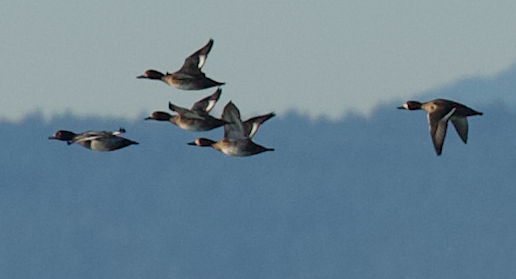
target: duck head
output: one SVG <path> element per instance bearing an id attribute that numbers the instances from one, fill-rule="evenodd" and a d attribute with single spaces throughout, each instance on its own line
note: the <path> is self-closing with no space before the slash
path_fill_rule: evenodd
<path id="1" fill-rule="evenodd" d="M 415 110 L 421 109 L 421 103 L 417 101 L 406 101 L 402 106 L 398 107 L 398 109 Z"/>
<path id="2" fill-rule="evenodd" d="M 136 77 L 139 78 L 156 79 L 160 79 L 165 75 L 160 72 L 155 70 L 148 70 L 142 75 Z"/>
<path id="3" fill-rule="evenodd" d="M 61 131 L 58 131 L 53 135 L 47 138 L 49 139 L 53 139 L 57 140 L 66 141 L 69 143 L 73 141 L 73 138 L 77 135 L 74 133 L 69 131 L 63 130 L 59 130 Z"/>
<path id="4" fill-rule="evenodd" d="M 194 141 L 186 144 L 190 145 L 201 146 L 207 147 L 205 146 L 213 146 L 216 142 L 212 140 L 205 138 L 198 138 Z"/>
<path id="5" fill-rule="evenodd" d="M 159 111 L 155 111 L 148 117 L 143 119 L 145 120 L 149 120 L 164 121 L 169 121 L 172 117 L 173 116 L 165 112 Z"/>

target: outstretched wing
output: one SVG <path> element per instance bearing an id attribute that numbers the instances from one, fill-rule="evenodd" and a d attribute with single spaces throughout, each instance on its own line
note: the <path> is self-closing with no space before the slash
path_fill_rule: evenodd
<path id="1" fill-rule="evenodd" d="M 274 113 L 270 113 L 268 114 L 259 116 L 249 119 L 243 123 L 244 133 L 248 138 L 252 138 L 257 131 L 261 124 L 262 124 L 266 121 L 276 115 Z"/>
<path id="2" fill-rule="evenodd" d="M 243 124 L 240 117 L 240 113 L 237 107 L 230 101 L 224 108 L 222 115 L 222 120 L 223 120 L 229 123 L 224 125 L 225 132 L 224 137 L 230 140 L 236 140 L 245 139 L 248 137 L 244 133 L 244 129 Z"/>
<path id="3" fill-rule="evenodd" d="M 468 122 L 466 117 L 455 117 L 455 116 L 450 119 L 454 126 L 457 132 L 464 143 L 467 143 L 468 135 Z"/>
<path id="4" fill-rule="evenodd" d="M 442 117 L 440 113 L 429 113 L 428 116 L 430 127 L 430 133 L 434 146 L 437 155 L 441 155 L 444 141 L 446 135 L 447 125 L 448 121 L 453 114 L 457 108 L 453 108 L 449 113 Z"/>
<path id="5" fill-rule="evenodd" d="M 185 61 L 182 67 L 178 72 L 184 73 L 187 74 L 202 74 L 201 70 L 206 61 L 208 53 L 209 53 L 213 45 L 213 41 L 211 38 L 208 43 L 203 47 L 195 52 L 185 59 Z"/>
<path id="6" fill-rule="evenodd" d="M 202 99 L 198 101 L 192 106 L 191 110 L 199 114 L 206 114 L 210 112 L 213 108 L 219 99 L 222 91 L 219 87 L 213 94 Z"/>
<path id="7" fill-rule="evenodd" d="M 202 116 L 193 111 L 191 111 L 185 108 L 177 106 L 169 102 L 169 109 L 176 112 L 182 117 L 192 119 L 206 120 L 204 119 L 206 118 Z"/>

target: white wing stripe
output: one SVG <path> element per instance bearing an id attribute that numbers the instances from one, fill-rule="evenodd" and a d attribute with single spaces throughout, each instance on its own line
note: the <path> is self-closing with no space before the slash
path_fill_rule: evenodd
<path id="1" fill-rule="evenodd" d="M 208 103 L 207 107 L 205 109 L 206 113 L 207 112 L 211 111 L 215 105 L 217 101 L 215 100 L 210 100 Z"/>
<path id="2" fill-rule="evenodd" d="M 199 59 L 198 68 L 201 69 L 205 63 L 206 59 L 206 55 L 199 55 Z"/>

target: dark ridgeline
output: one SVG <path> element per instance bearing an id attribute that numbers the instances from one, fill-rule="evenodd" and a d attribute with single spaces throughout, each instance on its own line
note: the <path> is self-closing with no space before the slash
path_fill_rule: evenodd
<path id="1" fill-rule="evenodd" d="M 436 158 L 428 133 L 424 113 L 405 114 L 395 109 L 399 102 L 382 105 L 370 118 L 350 115 L 340 121 L 310 120 L 290 113 L 269 123 L 254 136 L 257 141 L 266 140 L 277 151 L 247 160 L 240 160 L 185 146 L 194 133 L 175 129 L 159 129 L 145 121 L 104 118 L 77 118 L 71 114 L 56 117 L 45 123 L 40 115 L 31 115 L 19 124 L 1 122 L 0 140 L 4 145 L 0 159 L 1 180 L 0 203 L 3 210 L 0 232 L 0 269 L 7 278 L 33 278 L 31 271 L 36 267 L 40 278 L 134 278 L 134 273 L 156 278 L 170 278 L 171 272 L 180 277 L 200 278 L 209 275 L 221 278 L 296 278 L 320 274 L 327 278 L 401 278 L 412 277 L 445 278 L 451 274 L 458 278 L 510 278 L 515 270 L 511 256 L 516 243 L 512 233 L 516 228 L 515 188 L 516 144 L 513 139 L 516 113 L 503 106 L 482 105 L 482 111 L 490 117 L 472 118 L 469 145 L 464 145 L 458 136 L 448 137 L 444 154 Z M 90 125 L 106 131 L 116 125 L 124 127 L 141 143 L 138 147 L 111 153 L 98 153 L 74 146 L 51 144 L 45 139 L 56 128 L 86 130 Z M 216 130 L 201 133 L 211 138 L 219 137 L 222 131 Z M 482 264 L 495 261 L 496 265 Z"/>

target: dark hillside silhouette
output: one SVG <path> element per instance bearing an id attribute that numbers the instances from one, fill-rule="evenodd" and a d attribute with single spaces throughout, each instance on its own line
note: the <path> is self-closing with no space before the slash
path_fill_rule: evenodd
<path id="1" fill-rule="evenodd" d="M 470 140 L 465 146 L 453 129 L 449 130 L 441 158 L 435 155 L 429 135 L 425 113 L 398 111 L 396 102 L 379 107 L 371 118 L 349 115 L 341 121 L 310 120 L 293 113 L 278 116 L 261 127 L 255 139 L 277 151 L 246 158 L 231 158 L 214 151 L 185 145 L 202 134 L 183 131 L 170 125 L 123 119 L 79 118 L 73 115 L 60 115 L 46 123 L 38 113 L 27 116 L 21 123 L 0 122 L 2 148 L 0 163 L 0 244 L 0 269 L 6 278 L 297 278 L 304 276 L 316 278 L 511 278 L 515 272 L 514 258 L 516 222 L 515 190 L 516 148 L 515 139 L 516 114 L 512 109 L 496 104 L 472 107 L 484 112 L 484 116 L 470 119 Z M 47 140 L 58 128 L 81 132 L 89 129 L 116 130 L 120 127 L 127 129 L 126 137 L 141 144 L 109 153 L 96 153 L 74 145 Z M 219 128 L 202 135 L 216 139 L 222 137 L 223 131 Z"/>

